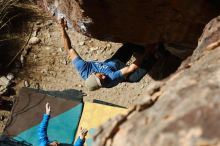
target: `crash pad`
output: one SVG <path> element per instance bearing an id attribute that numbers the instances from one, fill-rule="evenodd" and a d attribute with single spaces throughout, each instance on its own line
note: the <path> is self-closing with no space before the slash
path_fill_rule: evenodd
<path id="1" fill-rule="evenodd" d="M 68 100 L 61 97 L 57 97 L 51 96 L 44 94 L 38 93 L 28 88 L 22 88 L 19 94 L 16 98 L 16 101 L 14 105 L 11 118 L 8 123 L 3 134 L 7 136 L 11 137 L 16 141 L 24 142 L 28 144 L 32 144 L 34 146 L 38 146 L 38 139 L 37 130 L 42 119 L 43 115 L 45 112 L 45 104 L 49 101 L 51 108 L 51 117 L 49 122 L 48 131 L 48 136 L 50 141 L 56 140 L 62 143 L 71 144 L 74 140 L 80 119 L 83 107 L 82 101 L 76 100 Z"/>
<path id="2" fill-rule="evenodd" d="M 84 106 L 83 111 L 79 125 L 78 132 L 77 130 L 77 135 L 79 135 L 79 133 L 80 127 L 87 128 L 88 130 L 88 134 L 86 138 L 85 146 L 93 146 L 93 143 L 92 136 L 95 132 L 98 127 L 103 124 L 109 119 L 119 114 L 126 114 L 128 110 L 124 108 L 122 108 L 111 106 L 100 104 L 94 103 L 84 102 Z M 77 136 L 76 137 L 77 139 Z"/>

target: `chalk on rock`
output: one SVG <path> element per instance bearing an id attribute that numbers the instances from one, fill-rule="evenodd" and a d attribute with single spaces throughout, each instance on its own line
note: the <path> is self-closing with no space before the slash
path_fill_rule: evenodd
<path id="1" fill-rule="evenodd" d="M 34 45 L 39 43 L 40 41 L 40 39 L 36 37 L 33 37 L 29 40 L 29 44 Z"/>

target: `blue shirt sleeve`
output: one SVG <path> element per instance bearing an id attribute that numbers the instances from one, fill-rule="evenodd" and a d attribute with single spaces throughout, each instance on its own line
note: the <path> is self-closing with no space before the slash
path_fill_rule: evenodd
<path id="1" fill-rule="evenodd" d="M 39 145 L 42 146 L 46 146 L 49 142 L 47 135 L 47 129 L 48 123 L 50 116 L 46 114 L 44 114 L 43 119 L 40 124 L 38 131 L 38 135 Z"/>
<path id="2" fill-rule="evenodd" d="M 85 141 L 80 139 L 80 137 L 78 137 L 76 142 L 75 142 L 74 146 L 83 146 L 83 145 Z"/>

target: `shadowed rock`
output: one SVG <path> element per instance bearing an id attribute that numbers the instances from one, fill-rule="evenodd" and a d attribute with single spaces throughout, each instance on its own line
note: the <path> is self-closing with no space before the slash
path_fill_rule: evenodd
<path id="1" fill-rule="evenodd" d="M 198 37 L 200 36 L 203 28 L 210 20 L 218 15 L 220 11 L 220 2 L 217 0 L 211 0 L 207 1 L 203 0 L 181 0 L 177 1 L 167 0 L 163 1 L 159 0 L 150 1 L 142 0 L 122 0 L 118 1 L 114 0 L 91 0 L 93 1 L 83 0 L 34 0 L 46 10 L 56 17 L 64 17 L 68 19 L 69 26 L 86 35 L 103 40 L 108 40 L 116 42 L 128 42 L 145 45 L 148 44 L 162 42 L 179 50 L 185 50 L 188 56 L 196 46 Z"/>
<path id="2" fill-rule="evenodd" d="M 176 73 L 167 80 L 155 85 L 152 85 L 147 93 L 143 98 L 143 102 L 146 98 L 145 104 L 143 103 L 135 105 L 128 115 L 124 115 L 122 123 L 121 121 L 117 124 L 117 119 L 111 119 L 111 121 L 100 127 L 99 133 L 94 137 L 96 146 L 177 146 L 200 146 L 204 145 L 211 146 L 216 146 L 220 144 L 220 134 L 219 130 L 220 124 L 220 47 L 217 42 L 220 38 L 220 30 L 218 28 L 219 24 L 217 20 L 220 18 L 215 18 L 206 26 L 200 42 L 193 54 L 191 58 L 182 63 L 182 65 Z M 109 131 L 108 126 L 112 129 L 118 129 L 109 137 L 105 137 Z M 149 107 L 149 103 L 154 102 L 152 101 L 156 102 Z M 210 45 L 212 45 L 212 49 L 208 49 Z"/>

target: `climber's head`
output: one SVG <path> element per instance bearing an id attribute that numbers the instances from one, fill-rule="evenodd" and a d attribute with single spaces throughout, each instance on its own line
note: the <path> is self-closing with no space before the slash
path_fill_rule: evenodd
<path id="1" fill-rule="evenodd" d="M 102 73 L 93 73 L 86 79 L 85 86 L 89 89 L 87 90 L 93 91 L 98 89 L 102 87 L 102 83 L 105 81 L 106 77 L 106 75 Z"/>

